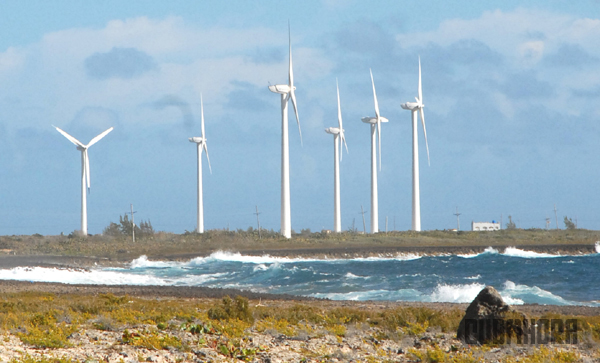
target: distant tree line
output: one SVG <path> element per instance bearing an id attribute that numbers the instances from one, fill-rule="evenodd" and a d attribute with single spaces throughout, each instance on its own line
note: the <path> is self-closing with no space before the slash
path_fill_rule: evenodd
<path id="1" fill-rule="evenodd" d="M 119 224 L 112 222 L 103 230 L 103 235 L 116 237 L 121 236 L 132 236 L 132 228 L 135 228 L 135 233 L 136 237 L 145 237 L 154 235 L 155 232 L 150 221 L 151 220 L 146 221 L 142 220 L 140 223 L 133 226 L 132 222 L 129 219 L 127 214 L 119 217 Z"/>

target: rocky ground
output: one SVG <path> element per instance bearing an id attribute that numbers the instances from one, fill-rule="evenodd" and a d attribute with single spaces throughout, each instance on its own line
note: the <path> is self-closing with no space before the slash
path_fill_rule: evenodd
<path id="1" fill-rule="evenodd" d="M 259 333 L 254 329 L 249 329 L 240 346 L 230 350 L 223 350 L 223 340 L 217 335 L 200 335 L 185 331 L 160 332 L 151 326 L 140 326 L 127 330 L 108 331 L 89 329 L 75 333 L 68 339 L 73 347 L 56 349 L 37 349 L 27 345 L 14 335 L 6 334 L 0 338 L 0 362 L 23 361 L 25 356 L 36 361 L 55 358 L 80 362 L 229 362 L 240 361 L 263 362 L 430 362 L 454 361 L 463 362 L 501 362 L 516 358 L 522 361 L 570 361 L 593 362 L 600 361 L 598 346 L 585 340 L 576 345 L 550 345 L 541 347 L 517 345 L 508 345 L 493 347 L 470 347 L 455 339 L 455 334 L 437 332 L 433 329 L 417 335 L 399 335 L 392 337 L 378 336 L 382 333 L 376 328 L 358 325 L 350 327 L 342 337 L 315 326 L 311 327 L 311 332 L 302 331 L 294 336 L 286 336 L 274 331 L 266 331 Z M 135 341 L 135 337 L 143 337 L 152 333 L 162 336 L 176 336 L 184 347 L 163 349 Z"/>

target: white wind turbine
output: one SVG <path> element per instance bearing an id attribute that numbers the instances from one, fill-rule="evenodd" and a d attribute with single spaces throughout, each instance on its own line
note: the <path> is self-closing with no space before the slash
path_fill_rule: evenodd
<path id="1" fill-rule="evenodd" d="M 204 118 L 203 111 L 203 107 L 202 94 L 201 97 L 201 127 L 202 137 L 193 137 L 189 138 L 189 141 L 197 144 L 197 185 L 198 189 L 197 202 L 197 224 L 196 233 L 204 233 L 203 202 L 202 175 L 202 159 L 201 155 L 203 150 L 206 152 L 208 164 L 209 164 L 209 170 L 212 175 L 212 171 L 207 147 L 207 140 L 205 136 Z"/>
<path id="2" fill-rule="evenodd" d="M 339 87 L 336 78 L 338 109 L 338 128 L 332 127 L 325 129 L 325 132 L 334 135 L 334 232 L 341 232 L 341 218 L 340 195 L 339 163 L 342 153 L 340 139 L 341 139 L 346 147 L 347 153 L 348 151 L 343 128 L 339 92 Z"/>
<path id="3" fill-rule="evenodd" d="M 412 231 L 421 231 L 420 198 L 419 166 L 418 147 L 418 115 L 416 114 L 420 113 L 426 145 L 428 160 L 428 166 L 430 162 L 427 136 L 423 108 L 424 108 L 422 92 L 420 56 L 419 59 L 418 97 L 415 97 L 416 102 L 408 102 L 401 104 L 401 108 L 412 111 L 412 123 L 413 163 L 412 161 L 413 169 L 412 207 Z"/>
<path id="4" fill-rule="evenodd" d="M 113 126 L 95 137 L 86 145 L 82 143 L 64 131 L 57 127 L 53 126 L 60 133 L 75 145 L 77 146 L 77 150 L 81 150 L 82 169 L 81 190 L 82 194 L 81 201 L 81 231 L 82 235 L 87 236 L 87 201 L 86 197 L 90 187 L 90 168 L 89 163 L 88 148 L 96 143 L 113 130 Z"/>
<path id="5" fill-rule="evenodd" d="M 291 238 L 291 218 L 290 195 L 289 168 L 289 149 L 288 126 L 288 100 L 291 99 L 294 109 L 299 130 L 301 143 L 302 143 L 302 136 L 299 121 L 295 93 L 292 63 L 291 38 L 291 33 L 288 24 L 289 40 L 289 83 L 281 85 L 270 85 L 268 89 L 272 92 L 281 94 L 282 122 L 282 145 L 281 176 L 281 234 L 287 238 Z"/>
<path id="6" fill-rule="evenodd" d="M 379 142 L 378 146 L 379 150 L 379 169 L 381 169 L 381 122 L 388 122 L 388 119 L 380 115 L 372 71 L 370 70 L 373 89 L 375 110 L 376 117 L 362 117 L 362 122 L 367 123 L 371 125 L 371 233 L 376 233 L 379 231 L 378 226 L 378 200 L 377 177 L 377 163 L 376 140 L 376 136 Z"/>

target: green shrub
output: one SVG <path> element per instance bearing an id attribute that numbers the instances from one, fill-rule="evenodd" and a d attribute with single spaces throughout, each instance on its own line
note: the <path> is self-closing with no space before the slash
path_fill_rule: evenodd
<path id="1" fill-rule="evenodd" d="M 233 300 L 228 296 L 224 296 L 221 303 L 210 308 L 207 313 L 209 318 L 215 320 L 223 320 L 238 319 L 247 322 L 252 323 L 254 319 L 250 310 L 248 301 L 249 300 L 240 296 L 236 296 Z"/>

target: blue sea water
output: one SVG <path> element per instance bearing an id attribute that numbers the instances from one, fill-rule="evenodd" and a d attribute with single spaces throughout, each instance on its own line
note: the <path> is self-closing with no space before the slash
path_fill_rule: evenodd
<path id="1" fill-rule="evenodd" d="M 485 285 L 493 285 L 509 304 L 535 303 L 553 305 L 579 305 L 600 306 L 600 242 L 595 246 L 598 253 L 586 255 L 553 255 L 508 248 L 502 253 L 489 247 L 484 253 L 473 255 L 425 256 L 400 254 L 394 257 L 339 259 L 288 258 L 265 256 L 251 256 L 222 252 L 184 262 L 150 261 L 143 255 L 124 268 L 99 268 L 88 271 L 39 267 L 16 268 L 0 270 L 0 279 L 88 284 L 110 284 L 196 286 L 239 289 L 270 293 L 281 293 L 339 300 L 370 300 L 448 302 L 470 302 Z"/>

